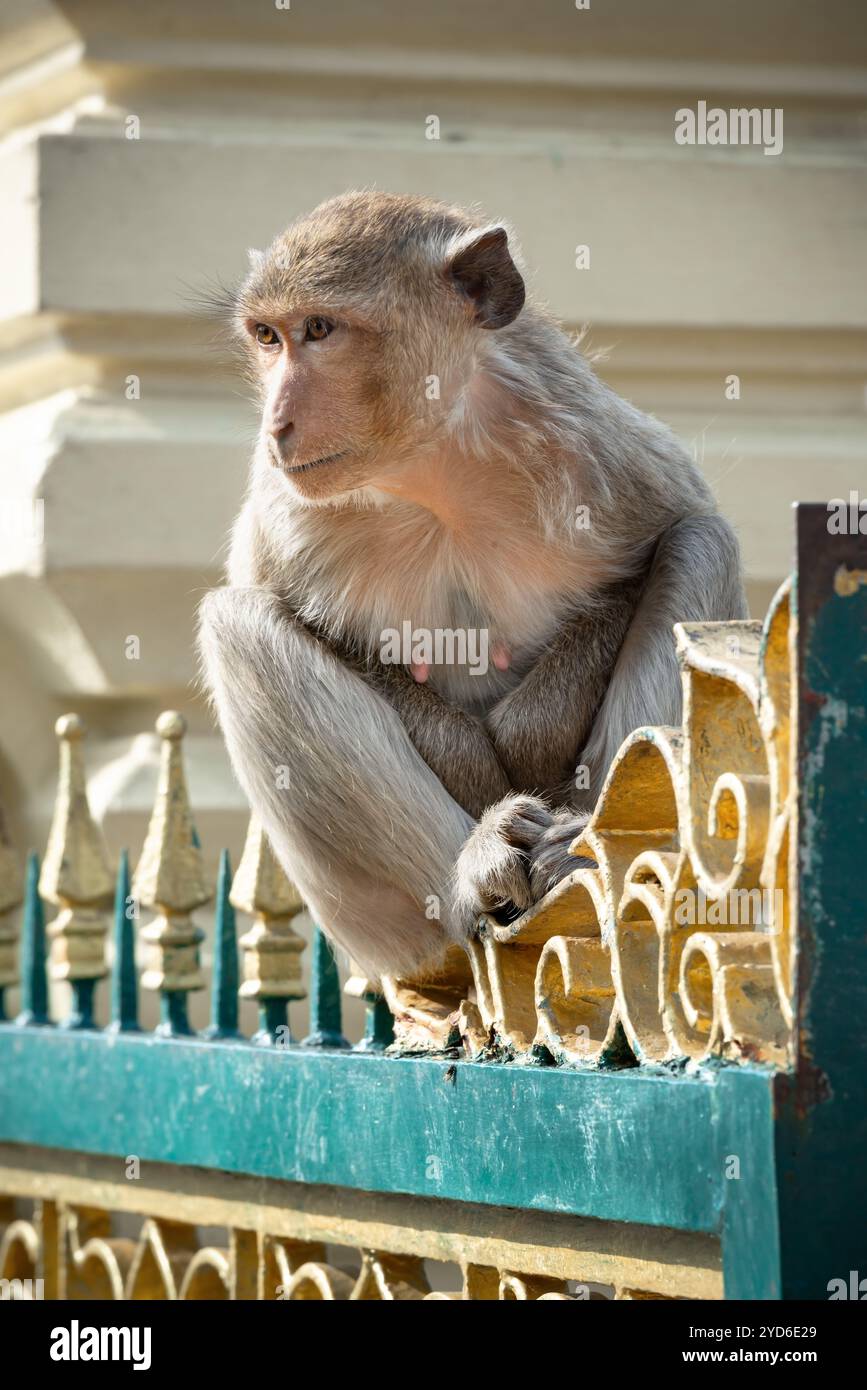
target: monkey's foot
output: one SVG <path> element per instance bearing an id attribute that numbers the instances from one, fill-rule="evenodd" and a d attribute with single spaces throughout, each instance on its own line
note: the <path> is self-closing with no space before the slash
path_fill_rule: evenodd
<path id="1" fill-rule="evenodd" d="M 530 880 L 534 902 L 540 899 L 565 877 L 577 868 L 596 867 L 595 861 L 589 858 L 569 855 L 569 846 L 583 832 L 590 817 L 590 812 L 558 811 L 551 819 L 551 823 L 532 848 L 530 866 Z"/>
<path id="2" fill-rule="evenodd" d="M 455 918 L 467 936 L 472 935 L 477 921 L 482 914 L 515 915 L 530 908 L 537 897 L 531 881 L 532 853 L 556 819 L 542 799 L 527 795 L 511 795 L 486 810 L 462 848 L 456 864 L 454 892 Z"/>

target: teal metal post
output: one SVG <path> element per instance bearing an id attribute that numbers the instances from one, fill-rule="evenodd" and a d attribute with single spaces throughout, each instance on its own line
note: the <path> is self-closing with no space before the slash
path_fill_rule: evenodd
<path id="1" fill-rule="evenodd" d="M 776 1084 L 777 1142 L 782 1297 L 825 1299 L 860 1286 L 860 1298 L 867 1296 L 867 903 L 863 877 L 867 863 L 867 533 L 867 515 L 856 510 L 845 534 L 832 533 L 828 506 L 816 503 L 797 507 L 798 680 L 796 693 L 799 744 L 798 869 L 798 921 L 799 949 L 795 1031 L 798 1049 L 794 1076 L 779 1075 Z"/>
<path id="2" fill-rule="evenodd" d="M 108 1032 L 139 1032 L 138 1013 L 138 990 L 135 959 L 134 921 L 136 906 L 131 894 L 128 850 L 124 849 L 121 853 L 116 884 L 114 911 L 114 955 L 111 994 L 111 1019 Z"/>
<path id="3" fill-rule="evenodd" d="M 336 961 L 330 944 L 320 927 L 314 926 L 312 943 L 310 1002 L 311 1032 L 303 1039 L 302 1046 L 313 1047 L 346 1048 L 350 1045 L 342 1032 L 342 1021 L 340 983 Z"/>
<path id="4" fill-rule="evenodd" d="M 28 857 L 22 937 L 21 981 L 22 1009 L 16 1020 L 17 1025 L 44 1026 L 51 1023 L 48 1011 L 48 990 L 46 964 L 46 945 L 44 912 L 39 890 L 39 858 L 33 851 Z"/>
<path id="5" fill-rule="evenodd" d="M 224 849 L 221 854 L 215 908 L 211 1022 L 203 1034 L 212 1040 L 236 1039 L 241 1036 L 238 1026 L 238 993 L 239 983 L 238 952 L 235 911 L 230 901 L 232 874 L 228 850 Z"/>
<path id="6" fill-rule="evenodd" d="M 394 1040 L 393 1018 L 386 1002 L 382 996 L 374 993 L 368 993 L 363 996 L 366 1006 L 364 1037 L 355 1045 L 354 1050 L 358 1052 L 383 1052 Z"/>

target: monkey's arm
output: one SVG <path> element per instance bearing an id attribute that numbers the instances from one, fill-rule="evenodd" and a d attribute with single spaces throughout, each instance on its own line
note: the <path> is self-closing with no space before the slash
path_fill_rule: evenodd
<path id="1" fill-rule="evenodd" d="M 418 684 L 402 666 L 356 661 L 363 678 L 386 699 L 398 715 L 413 745 L 450 794 L 468 813 L 477 818 L 489 806 L 512 791 L 510 779 L 481 720 L 456 706 L 450 705 L 425 684 Z"/>
<path id="2" fill-rule="evenodd" d="M 467 929 L 478 913 L 510 901 L 522 909 L 552 887 L 579 863 L 567 853 L 569 844 L 585 823 L 612 760 L 627 735 L 638 726 L 679 722 L 681 712 L 680 677 L 671 627 L 677 621 L 735 620 L 746 616 L 737 540 L 729 524 L 716 514 L 697 514 L 675 523 L 659 538 L 645 579 L 629 601 L 628 585 L 604 611 L 596 630 L 583 630 L 580 622 L 569 623 L 523 684 L 495 709 L 495 741 L 502 761 L 517 780 L 546 791 L 545 776 L 553 785 L 576 753 L 588 770 L 588 790 L 563 785 L 560 799 L 572 808 L 555 812 L 536 798 L 516 794 L 490 810 L 467 840 L 457 863 L 456 909 Z"/>
<path id="3" fill-rule="evenodd" d="M 615 583 L 598 596 L 593 608 L 567 620 L 519 685 L 496 705 L 486 719 L 497 754 L 516 791 L 549 793 L 565 800 L 574 784 L 575 766 L 610 681 L 618 655 L 638 603 L 643 576 Z"/>

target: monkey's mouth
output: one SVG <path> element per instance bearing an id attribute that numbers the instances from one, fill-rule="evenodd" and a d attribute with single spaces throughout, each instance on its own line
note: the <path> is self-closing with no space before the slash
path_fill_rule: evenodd
<path id="1" fill-rule="evenodd" d="M 311 470 L 337 461 L 345 457 L 348 451 L 343 451 L 338 453 L 327 456 L 298 465 L 291 466 L 287 465 L 282 465 L 285 472 L 289 474 L 300 474 Z"/>

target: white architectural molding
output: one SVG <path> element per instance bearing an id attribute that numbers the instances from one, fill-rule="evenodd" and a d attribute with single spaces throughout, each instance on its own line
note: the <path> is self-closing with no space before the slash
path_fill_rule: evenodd
<path id="1" fill-rule="evenodd" d="M 579 11 L 562 0 L 407 5 L 404 0 L 293 0 L 289 10 L 241 1 L 6 0 L 0 27 L 0 191 L 4 212 L 4 254 L 0 261 L 0 501 L 9 509 L 42 499 L 46 533 L 6 537 L 0 553 L 0 789 L 21 842 L 42 843 L 46 809 L 37 790 L 53 776 L 52 718 L 78 705 L 92 728 L 90 749 L 100 810 L 136 854 L 146 818 L 144 732 L 161 706 L 184 700 L 200 765 L 192 795 L 208 803 L 214 836 L 239 840 L 245 816 L 194 686 L 192 629 L 197 596 L 218 578 L 227 527 L 238 506 L 254 422 L 244 392 L 194 303 L 204 288 L 243 274 L 246 246 L 264 244 L 295 214 L 345 187 L 370 184 L 476 203 L 516 224 L 536 293 L 572 328 L 591 323 L 590 343 L 611 348 L 599 371 L 617 390 L 670 422 L 692 448 L 742 537 L 756 613 L 789 567 L 789 501 L 867 491 L 867 284 L 862 272 L 867 195 L 867 39 L 858 0 L 792 7 L 788 0 L 734 0 L 698 9 L 679 0 L 620 0 Z M 784 108 L 784 153 L 770 158 L 759 148 L 676 145 L 675 110 L 698 102 Z M 576 245 L 590 246 L 590 270 L 575 269 Z M 440 140 L 425 139 L 429 114 L 440 117 Z M 127 636 L 140 637 L 141 659 L 127 658 Z M 211 789 L 200 781 L 204 765 L 218 769 Z M 139 139 L 127 139 L 129 116 L 139 119 Z"/>

